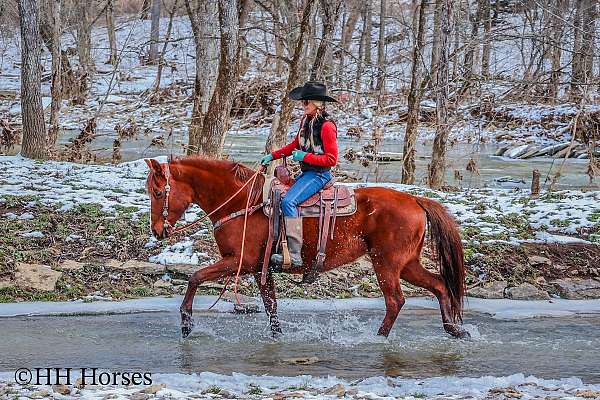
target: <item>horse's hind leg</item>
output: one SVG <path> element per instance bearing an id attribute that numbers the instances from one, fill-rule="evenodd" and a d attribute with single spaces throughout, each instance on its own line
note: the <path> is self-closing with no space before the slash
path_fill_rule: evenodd
<path id="1" fill-rule="evenodd" d="M 372 254 L 371 257 L 373 265 L 378 281 L 381 290 L 383 294 L 386 306 L 386 314 L 377 334 L 387 337 L 392 328 L 401 308 L 405 304 L 405 299 L 400 286 L 400 270 L 395 263 L 391 262 L 384 257 L 379 255 Z"/>
<path id="2" fill-rule="evenodd" d="M 406 265 L 401 274 L 401 278 L 412 284 L 426 289 L 433 293 L 439 301 L 441 314 L 444 330 L 451 335 L 458 338 L 466 338 L 470 337 L 469 333 L 460 326 L 455 323 L 452 318 L 451 307 L 451 303 L 448 291 L 443 280 L 439 274 L 432 273 L 423 267 L 419 260 L 415 260 Z"/>
<path id="3" fill-rule="evenodd" d="M 280 324 L 277 313 L 277 305 L 275 288 L 273 278 L 270 272 L 267 276 L 267 279 L 265 285 L 261 285 L 261 273 L 256 273 L 254 277 L 260 291 L 264 306 L 269 319 L 271 330 L 274 337 L 282 333 Z"/>

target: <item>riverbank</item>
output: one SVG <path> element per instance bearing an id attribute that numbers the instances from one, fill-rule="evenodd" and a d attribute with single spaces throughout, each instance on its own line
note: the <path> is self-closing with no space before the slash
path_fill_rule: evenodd
<path id="1" fill-rule="evenodd" d="M 55 161 L 39 162 L 16 157 L 0 157 L 0 302 L 36 300 L 119 299 L 169 294 L 181 294 L 185 289 L 188 275 L 220 258 L 208 224 L 189 237 L 158 242 L 149 236 L 148 198 L 144 188 L 147 168 L 142 160 L 115 165 L 86 165 Z M 600 298 L 600 245 L 600 192 L 562 190 L 531 197 L 527 191 L 515 189 L 475 189 L 452 192 L 439 192 L 416 186 L 382 183 L 377 185 L 435 199 L 447 206 L 459 223 L 465 249 L 469 295 L 482 297 L 523 299 L 574 298 Z M 317 285 L 298 287 L 284 273 L 275 277 L 281 297 L 318 298 L 379 297 L 380 293 L 368 259 L 363 258 L 352 264 L 323 275 Z M 251 296 L 258 294 L 253 279 L 243 278 L 239 286 L 240 293 Z M 216 294 L 222 289 L 222 282 L 202 285 L 200 294 Z M 184 219 L 190 223 L 204 214 L 198 207 L 186 211 Z M 408 296 L 426 294 L 420 289 L 407 285 L 403 288 Z M 423 261 L 428 268 L 435 268 L 429 260 L 427 245 Z M 354 188 L 368 185 L 355 183 Z"/>

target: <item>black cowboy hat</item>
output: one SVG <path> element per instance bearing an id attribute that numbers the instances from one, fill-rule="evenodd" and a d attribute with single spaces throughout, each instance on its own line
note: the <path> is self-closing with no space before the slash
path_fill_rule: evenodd
<path id="1" fill-rule="evenodd" d="M 337 100 L 327 95 L 327 89 L 325 84 L 319 82 L 313 81 L 307 81 L 303 86 L 297 87 L 290 91 L 288 97 L 294 100 L 313 100 L 329 102 L 337 102 Z"/>

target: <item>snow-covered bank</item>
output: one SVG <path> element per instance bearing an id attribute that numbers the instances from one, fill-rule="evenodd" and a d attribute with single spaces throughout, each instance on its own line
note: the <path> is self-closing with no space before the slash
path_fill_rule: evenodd
<path id="1" fill-rule="evenodd" d="M 600 191 L 590 192 L 567 190 L 553 192 L 532 199 L 528 191 L 512 189 L 473 189 L 444 193 L 421 187 L 389 183 L 373 184 L 354 184 L 354 186 L 383 186 L 439 200 L 450 209 L 469 239 L 479 241 L 499 241 L 516 244 L 531 242 L 545 243 L 592 242 L 600 240 L 600 236 L 594 233 L 600 223 Z M 0 204 L 6 196 L 34 196 L 36 200 L 31 203 L 33 213 L 36 202 L 44 204 L 61 204 L 59 211 L 67 210 L 76 204 L 89 203 L 101 204 L 105 211 L 114 210 L 115 206 L 133 207 L 140 212 L 148 212 L 149 202 L 145 189 L 147 167 L 142 160 L 115 165 L 84 165 L 65 162 L 46 161 L 42 163 L 15 156 L 0 156 Z M 198 217 L 200 210 L 193 207 L 185 218 L 189 221 Z M 165 257 L 161 257 L 166 264 L 170 261 Z"/>
<path id="2" fill-rule="evenodd" d="M 468 378 L 459 378 L 451 376 L 422 379 L 414 379 L 378 376 L 349 381 L 332 376 L 318 377 L 303 375 L 292 377 L 278 377 L 266 375 L 255 376 L 238 373 L 227 375 L 204 372 L 192 374 L 152 374 L 152 384 L 145 387 L 93 386 L 78 388 L 63 386 L 52 387 L 48 386 L 21 386 L 14 384 L 13 372 L 0 373 L 0 391 L 24 398 L 32 396 L 34 392 L 47 391 L 47 396 L 54 391 L 55 398 L 67 398 L 71 396 L 87 400 L 112 398 L 127 399 L 171 398 L 176 399 L 192 398 L 207 399 L 234 398 L 259 399 L 284 399 L 288 398 L 307 399 L 339 398 L 344 399 L 487 399 L 491 398 L 550 399 L 567 399 L 598 398 L 600 394 L 600 385 L 586 384 L 577 378 L 557 379 L 542 379 L 522 374 L 517 374 L 501 377 L 487 376 Z"/>
<path id="3" fill-rule="evenodd" d="M 183 296 L 157 297 L 119 301 L 98 301 L 89 303 L 83 301 L 61 302 L 29 302 L 0 304 L 0 318 L 23 316 L 84 315 L 107 314 L 121 314 L 147 312 L 178 312 Z M 490 299 L 469 298 L 465 299 L 465 312 L 484 313 L 498 319 L 516 319 L 540 317 L 560 317 L 582 315 L 600 314 L 600 300 L 574 300 L 554 299 L 550 301 L 524 301 L 504 299 Z M 298 312 L 349 312 L 359 310 L 385 310 L 384 298 L 354 298 L 350 299 L 313 300 L 278 299 L 278 308 L 282 314 Z M 407 298 L 403 311 L 420 309 L 439 310 L 438 300 L 428 297 Z M 216 296 L 196 296 L 194 302 L 194 311 L 203 312 L 216 300 Z M 233 303 L 221 301 L 213 308 L 214 312 L 233 312 Z M 263 305 L 257 297 L 256 302 Z"/>

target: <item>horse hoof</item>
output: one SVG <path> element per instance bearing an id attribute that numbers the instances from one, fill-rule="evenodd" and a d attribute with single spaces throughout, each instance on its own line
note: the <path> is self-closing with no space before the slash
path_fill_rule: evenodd
<path id="1" fill-rule="evenodd" d="M 471 339 L 471 336 L 469 332 L 463 329 L 459 329 L 459 330 L 456 336 L 454 336 L 458 339 L 463 339 L 467 340 Z"/>
<path id="2" fill-rule="evenodd" d="M 181 329 L 182 334 L 182 338 L 184 338 L 188 337 L 191 332 L 192 332 L 192 328 L 188 326 L 182 326 Z"/>

